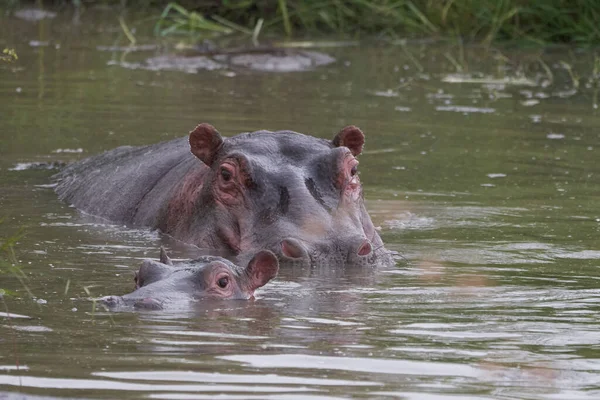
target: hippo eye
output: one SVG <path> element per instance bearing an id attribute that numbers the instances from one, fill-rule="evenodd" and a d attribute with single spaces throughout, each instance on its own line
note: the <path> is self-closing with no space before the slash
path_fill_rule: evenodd
<path id="1" fill-rule="evenodd" d="M 355 176 L 357 174 L 358 170 L 357 166 L 356 165 L 352 167 L 350 171 L 351 176 Z"/>
<path id="2" fill-rule="evenodd" d="M 230 181 L 232 177 L 232 173 L 227 169 L 225 168 L 221 168 L 220 171 L 221 176 L 225 182 Z"/>
<path id="3" fill-rule="evenodd" d="M 229 282 L 229 278 L 227 277 L 223 277 L 219 279 L 218 279 L 217 283 L 220 288 L 226 288 Z"/>

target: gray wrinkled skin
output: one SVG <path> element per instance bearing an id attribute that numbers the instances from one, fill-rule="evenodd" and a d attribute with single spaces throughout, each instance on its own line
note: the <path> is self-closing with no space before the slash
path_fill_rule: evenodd
<path id="1" fill-rule="evenodd" d="M 372 267 L 393 264 L 393 259 L 386 249 L 366 210 L 358 177 L 350 168 L 354 159 L 362 150 L 364 135 L 355 127 L 346 127 L 331 141 L 289 131 L 257 131 L 223 139 L 211 125 L 201 124 L 185 138 L 142 147 L 123 147 L 77 162 L 55 176 L 58 181 L 56 191 L 61 199 L 88 213 L 119 223 L 157 229 L 185 242 L 230 256 L 243 265 L 260 250 L 269 249 L 275 253 L 283 265 L 338 268 L 348 266 Z M 230 168 L 230 181 L 224 181 L 223 168 Z"/>
<path id="2" fill-rule="evenodd" d="M 274 254 L 265 250 L 258 254 L 251 260 L 246 268 L 240 267 L 221 257 L 207 256 L 174 264 L 161 251 L 161 261 L 144 260 L 139 270 L 135 275 L 136 291 L 122 296 L 105 296 L 98 301 L 110 310 L 119 311 L 130 309 L 160 310 L 175 307 L 182 307 L 191 303 L 206 300 L 244 300 L 253 299 L 255 289 L 263 286 L 276 276 L 278 271 L 278 261 Z M 219 282 L 227 284 L 223 287 L 219 287 Z"/>

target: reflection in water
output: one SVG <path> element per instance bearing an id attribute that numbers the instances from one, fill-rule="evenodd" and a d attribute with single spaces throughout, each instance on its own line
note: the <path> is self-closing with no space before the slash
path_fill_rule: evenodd
<path id="1" fill-rule="evenodd" d="M 443 54 L 457 50 L 450 46 L 405 46 L 413 58 L 394 48 L 346 48 L 332 51 L 339 62 L 312 72 L 281 74 L 248 71 L 225 75 L 207 70 L 191 74 L 108 68 L 107 61 L 121 59 L 123 48 L 113 14 L 98 9 L 81 15 L 82 25 L 73 26 L 60 15 L 39 25 L 4 16 L 0 28 L 3 39 L 17 48 L 21 63 L 1 68 L 0 103 L 2 114 L 0 141 L 0 215 L 8 232 L 24 228 L 27 234 L 15 247 L 34 300 L 11 275 L 0 275 L 0 287 L 16 293 L 3 299 L 7 309 L 0 310 L 0 397 L 16 398 L 17 391 L 41 399 L 71 396 L 78 398 L 279 399 L 401 398 L 406 399 L 600 399 L 599 319 L 600 293 L 598 236 L 600 232 L 598 149 L 600 142 L 592 89 L 582 85 L 576 90 L 559 62 L 572 56 L 558 48 L 546 56 L 554 77 L 525 62 L 532 54 L 515 49 L 501 66 L 481 49 L 467 49 L 461 75 Z M 49 184 L 50 168 L 118 146 L 154 143 L 183 135 L 199 120 L 207 120 L 231 133 L 261 129 L 293 129 L 327 138 L 342 125 L 356 124 L 366 131 L 366 151 L 360 157 L 360 172 L 370 213 L 389 248 L 399 253 L 396 267 L 378 270 L 289 268 L 256 293 L 256 301 L 198 303 L 167 312 L 106 312 L 95 308 L 91 299 L 133 290 L 133 275 L 143 258 L 157 258 L 161 244 L 178 260 L 200 256 L 199 249 L 154 232 L 113 225 L 59 203 Z M 156 44 L 149 37 L 130 60 L 155 57 Z M 580 51 L 572 66 L 589 77 L 591 53 Z"/>

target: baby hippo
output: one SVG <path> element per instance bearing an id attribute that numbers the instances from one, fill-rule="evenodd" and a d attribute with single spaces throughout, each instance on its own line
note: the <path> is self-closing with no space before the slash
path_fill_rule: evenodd
<path id="1" fill-rule="evenodd" d="M 271 251 L 261 251 L 254 256 L 244 269 L 223 258 L 214 256 L 205 256 L 192 260 L 180 262 L 174 264 L 161 247 L 160 262 L 144 260 L 139 270 L 135 275 L 135 291 L 123 296 L 110 296 L 102 297 L 99 301 L 110 309 L 128 308 L 132 307 L 138 309 L 162 309 L 168 305 L 204 299 L 252 299 L 256 289 L 263 286 L 277 275 L 279 267 L 278 258 Z"/>

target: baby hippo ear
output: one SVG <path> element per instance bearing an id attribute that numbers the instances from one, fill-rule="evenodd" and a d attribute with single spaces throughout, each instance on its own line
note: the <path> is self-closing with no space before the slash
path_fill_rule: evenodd
<path id="1" fill-rule="evenodd" d="M 195 129 L 190 132 L 189 137 L 190 151 L 205 164 L 210 167 L 212 164 L 218 151 L 223 144 L 223 140 L 219 132 L 211 125 L 206 123 L 198 124 Z"/>
<path id="2" fill-rule="evenodd" d="M 263 286 L 277 275 L 279 268 L 279 263 L 275 254 L 270 251 L 264 250 L 257 253 L 249 263 L 245 270 L 247 279 L 248 279 L 247 286 L 251 291 Z"/>
<path id="3" fill-rule="evenodd" d="M 137 290 L 139 288 L 160 280 L 165 276 L 171 273 L 172 269 L 168 266 L 161 262 L 157 262 L 149 259 L 143 261 L 141 266 L 135 276 L 136 288 Z"/>
<path id="4" fill-rule="evenodd" d="M 172 266 L 173 264 L 172 260 L 168 257 L 166 250 L 161 245 L 160 250 L 160 254 L 159 259 L 161 263 Z"/>
<path id="5" fill-rule="evenodd" d="M 354 156 L 358 156 L 362 152 L 365 140 L 365 137 L 363 133 L 358 127 L 352 125 L 344 128 L 336 135 L 332 141 L 333 145 L 337 147 L 342 146 L 348 147 L 351 151 Z"/>

